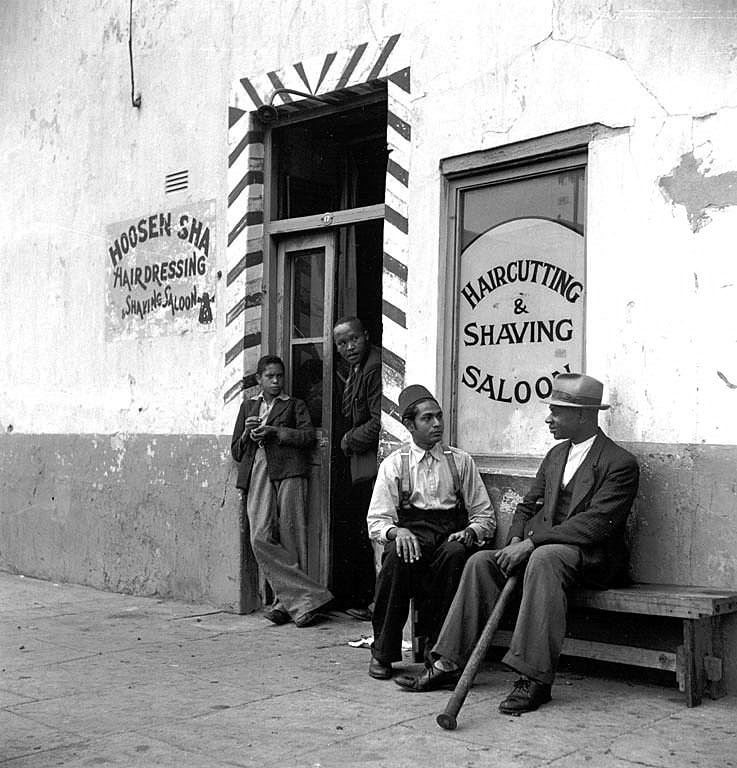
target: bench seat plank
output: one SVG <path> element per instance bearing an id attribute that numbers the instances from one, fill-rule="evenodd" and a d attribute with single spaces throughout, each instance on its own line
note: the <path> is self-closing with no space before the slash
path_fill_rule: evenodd
<path id="1" fill-rule="evenodd" d="M 627 587 L 602 590 L 580 589 L 573 590 L 569 596 L 569 604 L 573 607 L 580 607 L 617 612 L 690 618 L 697 618 L 721 615 L 737 612 L 737 592 L 703 587 L 686 587 L 678 585 L 665 585 L 633 584 Z"/>

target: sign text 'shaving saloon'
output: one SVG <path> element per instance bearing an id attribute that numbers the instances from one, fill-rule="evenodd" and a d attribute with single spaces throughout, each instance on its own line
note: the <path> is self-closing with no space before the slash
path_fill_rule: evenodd
<path id="1" fill-rule="evenodd" d="M 106 261 L 106 289 L 107 333 L 110 338 L 130 338 L 176 334 L 213 328 L 213 304 L 215 300 L 215 211 L 214 200 L 174 209 L 155 211 L 128 221 L 107 226 Z"/>
<path id="2" fill-rule="evenodd" d="M 510 221 L 493 228 L 473 241 L 462 254 L 459 287 L 458 392 L 458 429 L 465 449 L 478 454 L 542 454 L 550 441 L 542 424 L 546 409 L 543 401 L 552 392 L 554 376 L 561 372 L 581 369 L 583 349 L 584 260 L 582 235 L 570 228 L 549 219 L 526 218 Z"/>

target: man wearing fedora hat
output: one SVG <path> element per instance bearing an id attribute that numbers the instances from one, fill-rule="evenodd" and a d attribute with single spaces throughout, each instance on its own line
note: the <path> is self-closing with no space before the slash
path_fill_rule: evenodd
<path id="1" fill-rule="evenodd" d="M 407 618 L 410 597 L 417 599 L 422 634 L 432 643 L 451 603 L 465 563 L 473 548 L 493 536 L 497 522 L 487 492 L 471 456 L 464 451 L 442 445 L 443 415 L 439 404 L 423 385 L 411 385 L 400 393 L 398 404 L 403 423 L 410 432 L 411 440 L 389 455 L 380 465 L 367 517 L 370 538 L 385 547 L 375 593 L 373 617 L 374 638 L 369 675 L 379 680 L 392 677 L 392 662 L 401 660 L 402 630 Z"/>
<path id="2" fill-rule="evenodd" d="M 608 438 L 598 426 L 598 411 L 610 407 L 602 402 L 603 384 L 590 376 L 566 372 L 555 377 L 546 423 L 555 440 L 563 440 L 547 453 L 527 494 L 517 506 L 504 548 L 476 553 L 467 562 L 459 587 L 431 655 L 435 662 L 420 675 L 405 675 L 395 680 L 403 688 L 414 691 L 430 691 L 456 681 L 471 653 L 510 573 L 523 570 L 519 609 L 512 640 L 502 662 L 523 675 L 499 707 L 502 713 L 515 715 L 534 710 L 550 700 L 552 685 L 566 630 L 566 590 L 577 584 L 602 589 L 627 580 L 627 552 L 624 539 L 625 523 L 638 488 L 639 471 L 635 457 Z"/>

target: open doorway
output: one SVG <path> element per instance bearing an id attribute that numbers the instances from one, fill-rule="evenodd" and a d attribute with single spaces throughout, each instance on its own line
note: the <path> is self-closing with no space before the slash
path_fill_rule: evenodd
<path id="1" fill-rule="evenodd" d="M 382 286 L 384 201 L 388 153 L 386 144 L 387 110 L 385 85 L 376 83 L 375 91 L 334 106 L 307 110 L 270 129 L 267 144 L 269 175 L 265 187 L 267 220 L 264 228 L 270 239 L 276 289 L 267 291 L 271 321 L 270 343 L 286 361 L 288 391 L 306 402 L 319 435 L 310 466 L 309 573 L 328 586 L 334 585 L 333 543 L 335 511 L 344 501 L 347 466 L 338 446 L 345 427 L 341 406 L 347 370 L 332 344 L 332 326 L 340 316 L 360 316 L 374 346 L 382 347 Z"/>

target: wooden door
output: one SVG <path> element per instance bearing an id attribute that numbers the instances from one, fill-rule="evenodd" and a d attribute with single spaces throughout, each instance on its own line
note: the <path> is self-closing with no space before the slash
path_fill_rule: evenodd
<path id="1" fill-rule="evenodd" d="M 286 389 L 288 393 L 305 401 L 316 429 L 317 439 L 311 454 L 309 486 L 308 528 L 309 532 L 308 572 L 324 585 L 328 584 L 331 568 L 331 514 L 330 509 L 331 487 L 331 445 L 333 386 L 333 345 L 332 338 L 336 251 L 334 230 L 282 238 L 278 246 L 278 282 L 280 289 L 277 299 L 277 345 L 286 366 Z"/>

